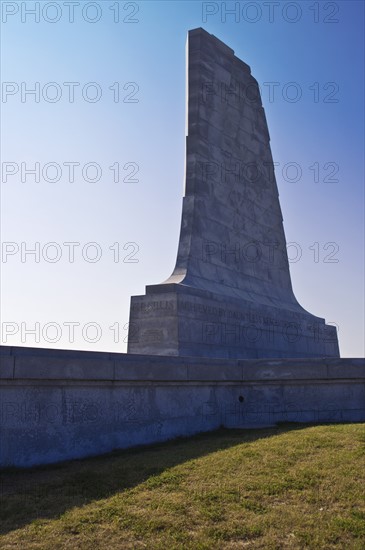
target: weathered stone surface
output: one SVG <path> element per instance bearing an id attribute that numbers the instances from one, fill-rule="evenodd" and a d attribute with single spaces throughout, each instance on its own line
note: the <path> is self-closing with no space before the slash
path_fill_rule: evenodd
<path id="1" fill-rule="evenodd" d="M 275 425 L 278 421 L 307 422 L 352 422 L 365 420 L 365 361 L 361 359 L 223 359 L 84 352 L 10 347 L 0 346 L 0 467 L 15 466 L 24 467 L 99 454 L 115 449 L 156 442 L 215 429 L 221 426 L 241 428 Z"/>
<path id="2" fill-rule="evenodd" d="M 270 139 L 257 81 L 252 77 L 249 66 L 235 56 L 233 50 L 202 29 L 194 29 L 188 34 L 188 132 L 186 144 L 186 181 L 178 256 L 174 272 L 165 283 L 146 287 L 146 295 L 132 297 L 131 304 L 128 352 L 167 355 L 185 355 L 230 358 L 339 356 L 336 327 L 326 325 L 324 319 L 311 315 L 299 305 L 292 290 L 286 244 L 270 146 Z"/>

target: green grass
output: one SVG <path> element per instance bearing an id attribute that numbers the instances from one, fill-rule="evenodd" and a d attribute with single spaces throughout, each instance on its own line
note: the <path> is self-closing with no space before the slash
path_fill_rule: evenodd
<path id="1" fill-rule="evenodd" d="M 297 549 L 363 549 L 365 545 L 365 501 L 364 424 L 314 426 L 284 425 L 277 428 L 258 430 L 225 430 L 144 448 L 117 452 L 101 457 L 22 471 L 5 471 L 1 477 L 0 494 L 0 548 L 5 549 L 141 549 L 220 549 L 224 548 Z"/>

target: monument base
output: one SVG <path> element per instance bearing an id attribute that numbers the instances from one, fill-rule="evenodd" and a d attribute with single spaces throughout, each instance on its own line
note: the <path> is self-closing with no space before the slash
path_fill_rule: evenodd
<path id="1" fill-rule="evenodd" d="M 146 295 L 132 297 L 131 302 L 128 347 L 128 353 L 219 358 L 272 358 L 339 357 L 339 352 L 336 328 L 330 325 L 326 325 L 324 319 L 311 315 L 295 303 L 283 303 L 282 307 L 214 293 L 185 285 L 168 283 L 146 287 Z"/>
<path id="2" fill-rule="evenodd" d="M 365 359 L 277 359 L 239 360 L 195 358 L 27 348 L 0 346 L 0 467 L 27 467 L 101 454 L 117 449 L 149 444 L 217 429 L 222 426 L 229 428 L 256 428 L 275 425 L 280 422 L 319 423 L 328 422 L 361 422 L 365 420 Z"/>

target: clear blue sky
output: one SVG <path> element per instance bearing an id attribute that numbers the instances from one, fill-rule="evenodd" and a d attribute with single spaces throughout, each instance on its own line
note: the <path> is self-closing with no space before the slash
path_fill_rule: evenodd
<path id="1" fill-rule="evenodd" d="M 297 299 L 309 311 L 338 325 L 341 356 L 364 355 L 364 146 L 363 107 L 364 81 L 363 2 L 280 2 L 278 6 L 261 2 L 239 2 L 237 14 L 224 14 L 222 2 L 119 2 L 119 23 L 117 19 L 117 2 L 79 2 L 70 23 L 70 7 L 63 2 L 39 2 L 39 23 L 27 10 L 34 8 L 35 2 L 2 2 L 1 75 L 6 87 L 2 105 L 2 168 L 17 173 L 2 178 L 2 216 L 1 237 L 8 255 L 2 256 L 1 321 L 7 344 L 97 350 L 125 351 L 130 295 L 143 294 L 145 285 L 163 282 L 171 273 L 175 263 L 180 224 L 184 169 L 185 117 L 185 47 L 187 30 L 201 26 L 228 44 L 242 60 L 249 64 L 260 85 L 270 132 L 287 242 L 296 243 L 289 248 L 289 257 L 299 259 L 291 262 L 292 282 Z M 40 262 L 28 254 L 22 259 L 20 251 L 40 246 Z M 40 182 L 24 170 L 33 167 L 39 162 Z M 25 331 L 39 323 L 40 340 Z M 115 171 L 108 168 L 119 163 L 121 181 L 114 182 Z M 25 91 L 39 86 L 39 102 Z M 74 82 L 74 103 L 69 101 L 70 86 L 63 83 Z M 76 162 L 74 182 L 69 179 L 71 162 Z M 74 262 L 69 262 L 71 242 L 81 244 L 74 247 Z M 82 167 L 93 162 L 102 170 L 101 176 L 91 164 L 82 174 Z M 74 324 L 74 342 L 70 336 L 70 322 Z M 122 181 L 137 168 L 138 172 L 127 181 Z M 96 93 L 102 92 L 101 100 L 93 102 Z M 299 165 L 302 177 L 294 178 Z M 102 252 L 98 262 L 89 261 Z M 113 101 L 119 88 L 119 102 Z M 57 263 L 49 260 L 61 254 Z M 115 262 L 118 246 L 120 261 Z M 225 2 L 228 9 L 236 3 Z M 128 258 L 139 262 L 122 262 Z"/>

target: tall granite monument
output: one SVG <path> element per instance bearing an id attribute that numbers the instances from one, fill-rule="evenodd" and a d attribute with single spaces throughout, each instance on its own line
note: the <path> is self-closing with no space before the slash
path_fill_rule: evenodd
<path id="1" fill-rule="evenodd" d="M 325 320 L 309 313 L 298 304 L 292 289 L 282 217 L 275 177 L 267 124 L 257 81 L 252 77 L 249 66 L 234 55 L 234 51 L 214 36 L 200 28 L 188 32 L 187 53 L 187 103 L 186 176 L 179 247 L 176 266 L 170 278 L 162 284 L 147 286 L 145 295 L 132 297 L 131 302 L 128 344 L 128 353 L 225 358 L 339 357 L 339 350 L 335 326 L 325 324 Z"/>

